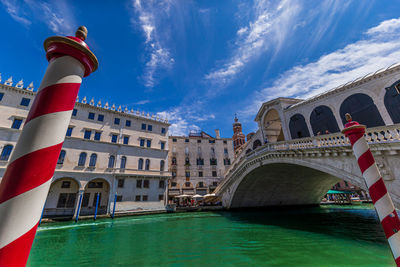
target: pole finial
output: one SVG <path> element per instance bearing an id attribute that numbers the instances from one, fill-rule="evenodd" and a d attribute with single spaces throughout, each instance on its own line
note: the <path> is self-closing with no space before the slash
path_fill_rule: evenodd
<path id="1" fill-rule="evenodd" d="M 352 118 L 350 114 L 348 113 L 346 113 L 345 116 L 347 122 L 351 122 L 352 120 Z"/>
<path id="2" fill-rule="evenodd" d="M 75 34 L 76 37 L 81 39 L 83 42 L 87 37 L 88 31 L 86 27 L 84 26 L 80 26 L 77 30 Z"/>

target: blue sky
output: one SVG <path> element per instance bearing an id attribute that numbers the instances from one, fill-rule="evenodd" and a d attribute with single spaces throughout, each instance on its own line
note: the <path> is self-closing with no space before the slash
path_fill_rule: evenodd
<path id="1" fill-rule="evenodd" d="M 264 1 L 260 0 L 248 1 L 133 0 L 129 1 L 26 1 L 0 0 L 0 23 L 1 27 L 0 56 L 0 71 L 3 81 L 12 76 L 15 83 L 22 79 L 27 86 L 32 80 L 37 89 L 47 65 L 42 45 L 45 38 L 52 35 L 73 35 L 78 26 L 85 25 L 89 31 L 87 42 L 100 61 L 100 68 L 83 82 L 78 96 L 102 101 L 166 117 L 171 124 L 170 133 L 180 135 L 199 128 L 214 135 L 214 129 L 220 129 L 223 137 L 231 137 L 233 117 L 236 112 L 243 125 L 245 134 L 258 128 L 253 120 L 261 103 L 280 96 L 304 98 L 323 92 L 374 71 L 400 61 L 400 1 L 371 0 L 325 1 Z"/>

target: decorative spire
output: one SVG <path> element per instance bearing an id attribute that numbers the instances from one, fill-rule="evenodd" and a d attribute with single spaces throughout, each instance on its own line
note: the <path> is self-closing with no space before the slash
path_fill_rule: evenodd
<path id="1" fill-rule="evenodd" d="M 237 114 L 235 112 L 235 116 L 234 121 L 237 122 L 238 122 Z"/>
<path id="2" fill-rule="evenodd" d="M 111 107 L 112 108 L 110 109 L 115 111 L 116 107 L 114 103 Z"/>
<path id="3" fill-rule="evenodd" d="M 0 74 L 0 83 L 2 79 L 1 76 L 1 72 Z"/>
<path id="4" fill-rule="evenodd" d="M 122 112 L 122 108 L 120 104 L 117 110 L 118 112 Z"/>
<path id="5" fill-rule="evenodd" d="M 92 98 L 89 103 L 90 105 L 94 106 L 94 98 Z"/>
<path id="6" fill-rule="evenodd" d="M 12 86 L 13 83 L 12 76 L 10 77 L 6 80 L 4 84 L 10 86 Z"/>
<path id="7" fill-rule="evenodd" d="M 82 99 L 81 103 L 87 104 L 85 103 L 87 103 L 87 99 L 86 96 Z"/>
<path id="8" fill-rule="evenodd" d="M 105 109 L 109 109 L 109 105 L 107 101 L 104 107 Z"/>
<path id="9" fill-rule="evenodd" d="M 124 112 L 127 113 L 129 112 L 128 108 L 126 107 L 125 106 Z"/>
<path id="10" fill-rule="evenodd" d="M 76 97 L 76 102 L 79 102 L 79 96 Z"/>
<path id="11" fill-rule="evenodd" d="M 131 114 L 134 114 L 134 110 L 132 108 L 130 111 Z"/>
<path id="12" fill-rule="evenodd" d="M 16 85 L 15 87 L 18 88 L 22 89 L 23 87 L 23 80 L 21 79 Z"/>
<path id="13" fill-rule="evenodd" d="M 99 100 L 97 104 L 97 107 L 102 107 L 101 100 Z"/>
<path id="14" fill-rule="evenodd" d="M 33 82 L 32 82 L 28 85 L 27 90 L 32 91 L 34 90 Z"/>

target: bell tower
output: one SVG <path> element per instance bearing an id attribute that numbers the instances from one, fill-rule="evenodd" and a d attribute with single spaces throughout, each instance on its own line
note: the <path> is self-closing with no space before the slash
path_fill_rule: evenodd
<path id="1" fill-rule="evenodd" d="M 233 131 L 234 133 L 232 137 L 234 148 L 235 155 L 239 153 L 242 150 L 240 149 L 245 143 L 245 136 L 242 132 L 242 124 L 239 122 L 237 117 L 235 113 L 235 116 L 233 126 Z"/>

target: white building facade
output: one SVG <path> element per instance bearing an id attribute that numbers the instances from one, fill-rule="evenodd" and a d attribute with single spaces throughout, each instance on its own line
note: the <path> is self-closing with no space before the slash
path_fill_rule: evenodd
<path id="1" fill-rule="evenodd" d="M 168 190 L 169 201 L 173 201 L 174 197 L 182 194 L 189 195 L 205 195 L 213 192 L 223 178 L 225 171 L 230 165 L 234 157 L 233 147 L 231 138 L 221 138 L 218 130 L 216 130 L 216 136 L 213 137 L 203 132 L 191 133 L 187 136 L 169 136 L 169 142 L 170 146 L 169 167 L 172 177 Z"/>
<path id="2" fill-rule="evenodd" d="M 104 106 L 99 101 L 96 105 L 93 100 L 88 102 L 85 97 L 81 102 L 77 100 L 56 169 L 45 206 L 43 216 L 48 217 L 61 216 L 66 217 L 76 215 L 81 198 L 80 215 L 87 215 L 93 214 L 98 201 L 98 215 L 112 212 L 114 199 L 117 199 L 116 212 L 124 212 L 148 210 L 163 210 L 165 207 L 167 183 L 171 175 L 168 171 L 168 129 L 169 125 L 166 120 L 147 114 L 122 109 L 114 106 L 109 107 L 107 102 Z M 0 85 L 0 152 L 0 177 L 3 177 L 10 156 L 20 134 L 36 93 L 31 85 L 26 89 L 20 81 L 16 86 L 12 86 L 12 78 Z"/>

